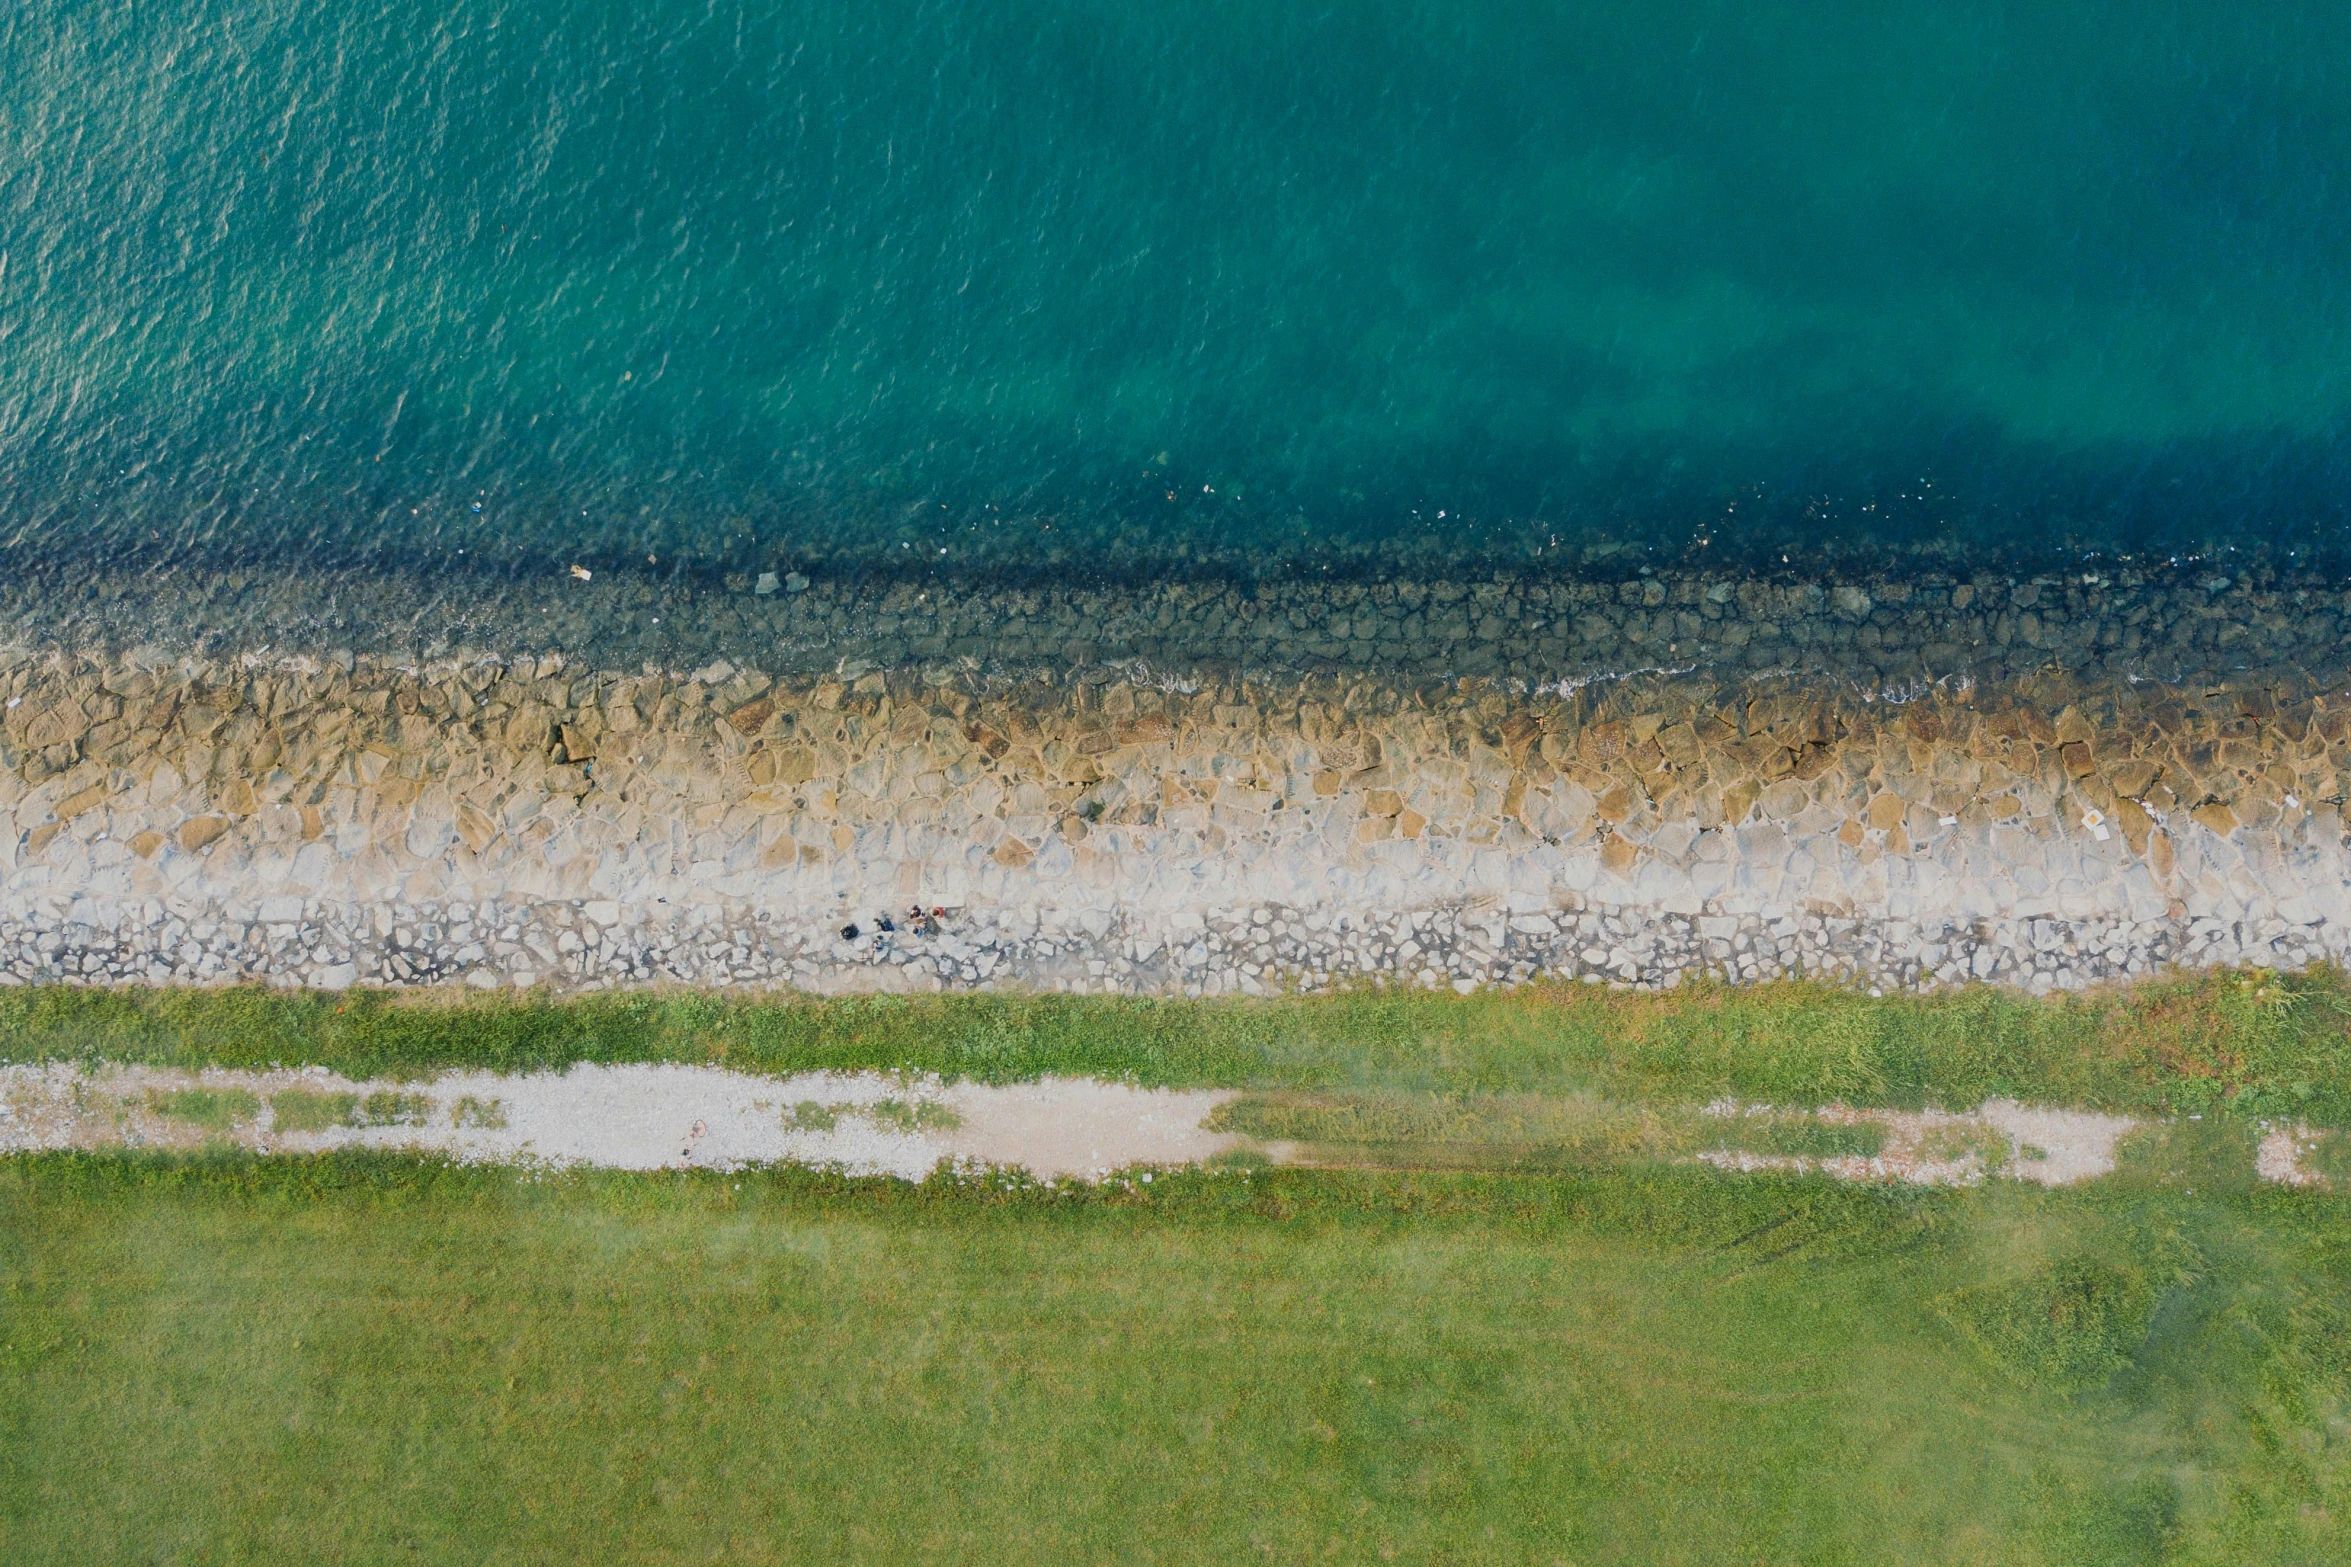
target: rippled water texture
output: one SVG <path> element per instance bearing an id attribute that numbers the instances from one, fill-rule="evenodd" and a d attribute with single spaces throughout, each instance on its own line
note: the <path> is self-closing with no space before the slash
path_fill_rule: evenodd
<path id="1" fill-rule="evenodd" d="M 781 2 L 46 0 L 0 19 L 0 503 L 18 548 L 617 560 L 644 553 L 712 565 L 844 562 L 1156 572 L 1187 556 L 1273 562 L 1570 558 L 1599 534 L 1729 553 L 1931 540 L 1957 549 L 2326 547 L 2344 521 L 2350 27 L 2329 7 L 2249 4 L 1668 5 L 832 0 Z"/>

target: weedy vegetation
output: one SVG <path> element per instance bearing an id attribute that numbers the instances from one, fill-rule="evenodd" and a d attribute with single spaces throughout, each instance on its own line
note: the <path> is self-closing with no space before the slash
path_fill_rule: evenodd
<path id="1" fill-rule="evenodd" d="M 471 1095 L 465 1095 L 460 1097 L 452 1112 L 452 1125 L 461 1128 L 487 1130 L 502 1130 L 508 1123 L 503 1101 L 494 1098 L 486 1099 Z"/>
<path id="2" fill-rule="evenodd" d="M 226 1132 L 234 1126 L 253 1121 L 260 1113 L 261 1103 L 256 1095 L 243 1089 L 186 1088 L 178 1090 L 150 1092 L 146 1097 L 146 1106 L 156 1114 L 214 1132 Z"/>
<path id="3" fill-rule="evenodd" d="M 423 1126 L 431 1119 L 433 1104 L 428 1095 L 383 1089 L 362 1095 L 350 1092 L 324 1092 L 297 1088 L 279 1091 L 270 1098 L 273 1128 L 287 1132 L 311 1132 L 343 1127 Z M 479 1106 L 480 1101 L 468 1099 L 457 1108 L 458 1124 L 480 1124 L 466 1120 L 469 1106 Z"/>
<path id="4" fill-rule="evenodd" d="M 308 1133 L 356 1124 L 359 1095 L 347 1092 L 326 1092 L 303 1089 L 286 1089 L 273 1094 L 270 1100 L 273 1127 L 280 1132 Z"/>

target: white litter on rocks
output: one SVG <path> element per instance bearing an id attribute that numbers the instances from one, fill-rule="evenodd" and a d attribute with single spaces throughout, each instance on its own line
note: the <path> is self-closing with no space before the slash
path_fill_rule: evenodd
<path id="1" fill-rule="evenodd" d="M 1027 1170 L 1037 1178 L 1097 1177 L 1138 1164 L 1183 1165 L 1214 1156 L 1240 1140 L 1200 1129 L 1225 1092 L 1144 1089 L 1095 1081 L 1056 1079 L 1005 1087 L 868 1073 L 766 1077 L 686 1065 L 578 1066 L 567 1072 L 512 1076 L 455 1072 L 418 1085 L 353 1081 L 316 1069 L 265 1072 L 108 1067 L 89 1073 L 70 1065 L 0 1067 L 0 1151 L 116 1146 L 192 1148 L 220 1140 L 259 1151 L 310 1152 L 343 1148 L 404 1148 L 439 1152 L 470 1161 L 510 1161 L 625 1168 L 730 1168 L 785 1161 L 919 1180 L 944 1160 Z M 280 1129 L 272 1099 L 289 1091 L 359 1096 L 351 1117 L 386 1121 L 306 1131 Z M 191 1088 L 252 1098 L 201 1125 L 166 1097 Z"/>

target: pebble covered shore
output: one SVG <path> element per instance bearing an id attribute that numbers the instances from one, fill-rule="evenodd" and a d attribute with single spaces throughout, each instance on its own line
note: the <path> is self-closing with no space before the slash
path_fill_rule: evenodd
<path id="1" fill-rule="evenodd" d="M 992 985 L 1244 994 L 1368 975 L 1459 986 L 1553 974 L 1662 986 L 1689 977 L 1833 973 L 1894 987 L 1995 980 L 2046 990 L 2183 964 L 2351 959 L 2351 866 L 2341 817 L 2351 758 L 2340 584 L 2183 571 L 2158 576 L 1805 584 L 1691 576 L 1577 582 L 1104 589 L 978 595 L 767 578 L 690 590 L 572 579 L 484 601 L 330 580 L 197 578 L 88 596 L 3 594 L 14 639 L 0 651 L 0 979 L 594 987 L 676 982 L 837 990 Z"/>

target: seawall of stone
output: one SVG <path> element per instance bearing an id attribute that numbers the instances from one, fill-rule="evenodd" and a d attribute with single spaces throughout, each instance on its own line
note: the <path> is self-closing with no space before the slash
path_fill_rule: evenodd
<path id="1" fill-rule="evenodd" d="M 876 625 L 861 645 L 899 660 L 839 654 L 819 673 L 789 647 L 757 663 L 758 636 L 696 668 L 514 650 L 533 604 L 510 604 L 490 648 L 196 650 L 229 634 L 177 635 L 163 616 L 131 647 L 28 636 L 0 657 L 0 978 L 592 988 L 665 982 L 834 989 L 1004 985 L 1194 993 L 1250 992 L 1369 976 L 1457 986 L 1552 973 L 1639 984 L 1825 972 L 1901 987 L 1992 980 L 2051 989 L 2182 964 L 2351 958 L 2351 868 L 2341 815 L 2351 754 L 2334 600 L 2215 588 L 2181 617 L 2034 614 L 2009 583 L 1984 645 L 2057 648 L 2029 669 L 1987 652 L 1972 675 L 1933 676 L 1929 652 L 1968 634 L 1952 583 L 1934 616 L 1888 619 L 1867 650 L 1920 660 L 1910 679 L 1881 659 L 1724 658 L 1609 678 L 1569 643 L 1527 634 L 1510 671 L 1433 674 L 1451 654 L 1381 673 L 1384 611 L 1359 663 L 1315 670 L 1102 654 L 1029 669 L 1018 616 L 933 658 Z M 1855 650 L 1886 606 L 1847 583 L 1767 643 Z M 1685 612 L 1612 585 L 1615 635 Z M 1784 589 L 1733 583 L 1694 620 Z M 2204 660 L 2174 680 L 2146 661 L 2163 648 Z"/>
<path id="2" fill-rule="evenodd" d="M 708 581 L 598 572 L 543 572 L 526 578 L 405 571 L 143 570 L 78 559 L 20 561 L 0 554 L 0 641 L 67 653 L 323 656 L 338 651 L 410 665 L 561 655 L 575 670 L 695 669 L 721 659 L 784 677 L 941 667 L 986 676 L 1106 668 L 1170 679 L 1355 671 L 1392 683 L 1477 677 L 1571 685 L 1647 669 L 1737 679 L 1778 672 L 1830 678 L 1896 697 L 1953 679 L 1999 684 L 2063 671 L 2089 683 L 2150 680 L 2182 687 L 2327 679 L 2346 668 L 2351 582 L 2317 573 L 2169 565 L 2010 577 L 1930 571 L 1829 580 L 1768 579 L 1699 570 L 1652 570 L 1615 580 L 1570 576 L 1357 583 L 1294 579 L 999 588 L 944 580 L 891 582 L 782 573 Z"/>

